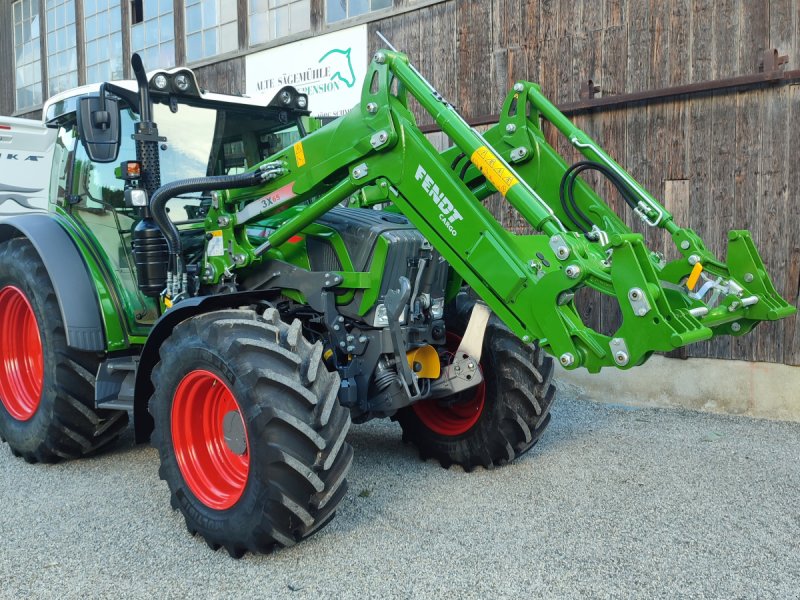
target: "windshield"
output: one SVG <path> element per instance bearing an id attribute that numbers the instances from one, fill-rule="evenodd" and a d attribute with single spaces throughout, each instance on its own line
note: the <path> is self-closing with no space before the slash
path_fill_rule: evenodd
<path id="1" fill-rule="evenodd" d="M 166 142 L 160 143 L 161 184 L 181 179 L 241 173 L 299 140 L 300 136 L 297 125 L 287 123 L 284 115 L 283 121 L 272 111 L 257 108 L 243 109 L 200 107 L 182 104 L 177 105 L 177 113 L 164 104 L 155 104 L 153 118 Z M 118 161 L 110 163 L 92 163 L 81 144 L 77 145 L 74 169 L 72 194 L 76 208 L 100 211 L 109 208 L 126 211 L 123 194 L 125 184 L 117 172 L 120 161 L 136 160 L 135 145 L 132 136 L 137 115 L 128 108 L 121 111 L 121 144 Z M 204 218 L 210 203 L 210 192 L 181 195 L 168 201 L 166 209 L 172 222 L 193 221 Z"/>
<path id="2" fill-rule="evenodd" d="M 300 136 L 297 125 L 279 121 L 273 113 L 263 110 L 202 107 L 179 104 L 175 113 L 167 105 L 155 104 L 153 117 L 159 128 L 159 134 L 168 140 L 161 145 L 160 159 L 162 183 L 188 178 L 237 174 L 244 171 L 299 140 Z M 204 216 L 209 201 L 204 201 L 200 193 L 181 196 L 168 202 L 167 209 L 173 221 L 193 220 Z"/>
<path id="3" fill-rule="evenodd" d="M 184 178 L 234 174 L 243 171 L 299 140 L 299 133 L 296 125 L 279 122 L 272 113 L 262 115 L 252 110 L 236 110 L 180 105 L 176 114 L 167 105 L 155 104 L 154 109 L 154 120 L 158 125 L 160 135 L 168 138 L 160 153 L 161 161 L 162 183 Z"/>

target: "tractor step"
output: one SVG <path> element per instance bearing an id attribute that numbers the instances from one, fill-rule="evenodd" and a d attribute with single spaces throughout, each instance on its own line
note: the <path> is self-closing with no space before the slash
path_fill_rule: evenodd
<path id="1" fill-rule="evenodd" d="M 135 379 L 139 361 L 138 357 L 120 357 L 106 360 L 100 364 L 97 375 L 95 391 L 95 405 L 97 409 L 123 410 L 132 411 L 134 403 Z"/>

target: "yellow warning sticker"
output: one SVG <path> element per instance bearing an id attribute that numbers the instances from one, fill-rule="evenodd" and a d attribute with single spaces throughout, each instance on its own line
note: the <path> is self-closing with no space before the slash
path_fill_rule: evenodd
<path id="1" fill-rule="evenodd" d="M 302 167 L 306 164 L 306 160 L 303 147 L 301 142 L 294 143 L 294 149 L 296 161 L 298 167 Z"/>
<path id="2" fill-rule="evenodd" d="M 494 187 L 505 197 L 510 188 L 519 183 L 519 180 L 507 169 L 499 158 L 486 146 L 482 146 L 475 151 L 471 157 L 471 161 Z"/>
<path id="3" fill-rule="evenodd" d="M 224 239 L 222 230 L 210 231 L 211 237 L 207 240 L 206 255 L 210 257 L 224 256 Z"/>

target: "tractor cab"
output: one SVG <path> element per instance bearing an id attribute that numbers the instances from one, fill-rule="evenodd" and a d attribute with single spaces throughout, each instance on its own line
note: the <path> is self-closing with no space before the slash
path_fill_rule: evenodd
<path id="1" fill-rule="evenodd" d="M 158 316 L 158 306 L 138 286 L 136 261 L 131 252 L 133 231 L 147 214 L 147 200 L 158 186 L 179 180 L 241 173 L 299 140 L 314 124 L 307 109 L 308 97 L 287 86 L 267 103 L 263 99 L 217 94 L 201 90 L 193 73 L 186 68 L 150 73 L 145 94 L 135 80 L 85 86 L 54 96 L 44 107 L 45 124 L 57 130 L 49 197 L 53 210 L 68 212 L 82 229 L 79 233 L 98 253 L 115 288 L 123 291 L 119 302 L 131 333 L 145 335 L 147 328 Z M 211 192 L 181 194 L 167 202 L 168 217 L 198 250 L 202 252 L 202 223 L 211 204 Z M 137 154 L 135 135 L 142 135 L 142 102 L 149 130 L 156 123 L 157 160 Z"/>

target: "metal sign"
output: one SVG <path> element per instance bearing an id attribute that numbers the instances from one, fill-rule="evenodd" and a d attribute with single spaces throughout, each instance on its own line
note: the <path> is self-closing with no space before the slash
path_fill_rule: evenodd
<path id="1" fill-rule="evenodd" d="M 250 96 L 264 96 L 270 98 L 283 86 L 290 85 L 309 95 L 309 107 L 315 116 L 342 116 L 360 102 L 361 89 L 369 62 L 367 51 L 367 25 L 352 28 L 284 45 L 246 56 L 246 93 Z"/>

